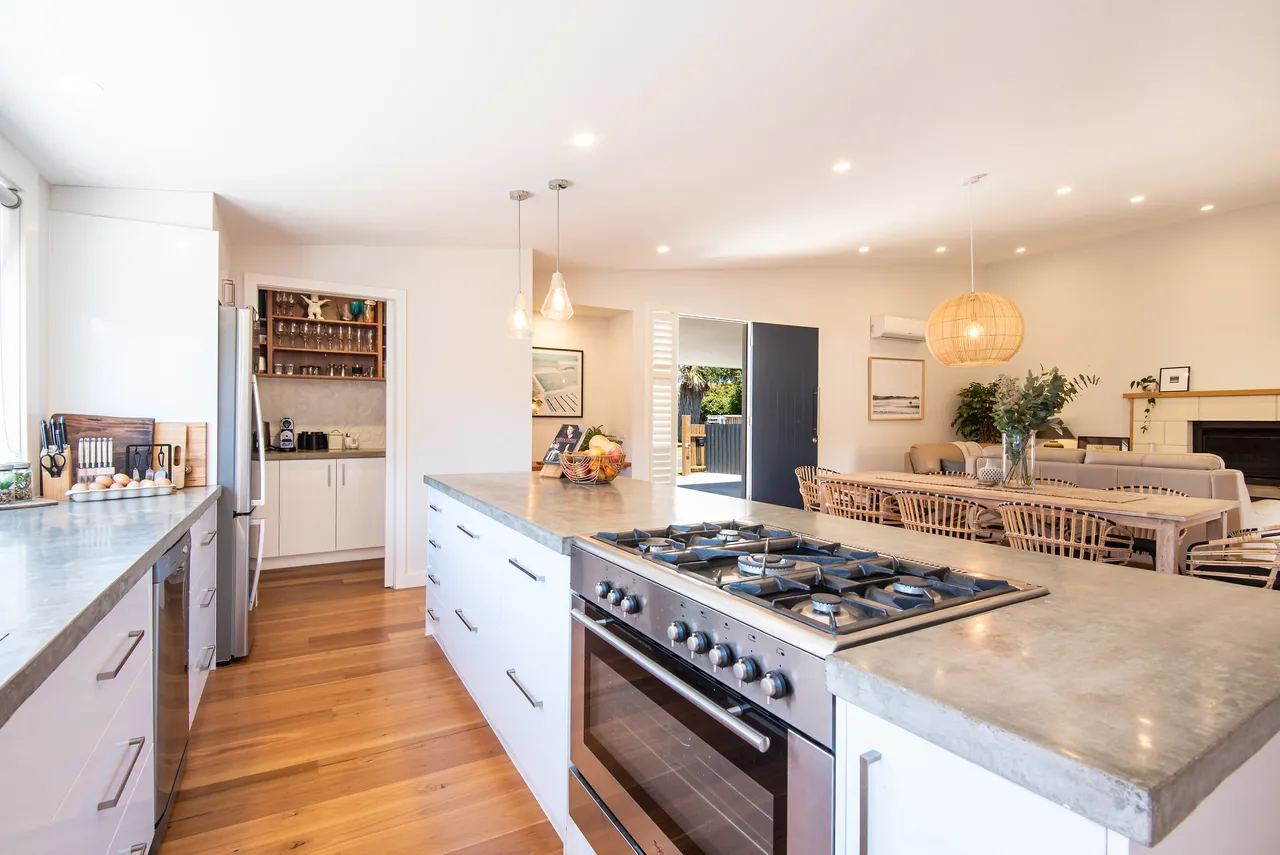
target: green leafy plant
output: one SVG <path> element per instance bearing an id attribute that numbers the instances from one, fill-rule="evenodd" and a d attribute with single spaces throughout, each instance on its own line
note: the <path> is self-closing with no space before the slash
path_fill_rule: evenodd
<path id="1" fill-rule="evenodd" d="M 591 439 L 598 435 L 606 435 L 602 425 L 591 426 L 585 433 L 577 452 L 584 452 L 588 449 Z"/>
<path id="2" fill-rule="evenodd" d="M 1029 433 L 1047 425 L 1061 434 L 1062 423 L 1057 414 L 1087 387 L 1099 385 L 1100 377 L 1082 374 L 1069 378 L 1062 375 L 1056 367 L 1045 371 L 1042 365 L 1039 373 L 1029 371 L 1024 380 L 1005 375 L 999 376 L 995 382 L 995 426 L 1003 433 Z"/>
<path id="3" fill-rule="evenodd" d="M 1130 382 L 1130 389 L 1145 392 L 1149 396 L 1145 399 L 1144 420 L 1140 430 L 1145 434 L 1149 431 L 1152 411 L 1157 406 L 1157 399 L 1154 394 L 1159 391 L 1159 382 L 1154 376 L 1148 375 L 1142 378 Z"/>
<path id="4" fill-rule="evenodd" d="M 999 441 L 999 432 L 995 424 L 996 382 L 983 383 L 975 381 L 959 391 L 956 396 L 960 399 L 956 415 L 951 424 L 962 438 L 970 441 L 992 443 Z"/>
<path id="5" fill-rule="evenodd" d="M 704 369 L 700 366 L 690 365 L 679 365 L 679 390 L 678 413 L 692 415 L 695 422 L 700 421 L 703 397 L 710 384 Z"/>
<path id="6" fill-rule="evenodd" d="M 710 384 L 705 393 L 701 405 L 701 414 L 704 420 L 711 415 L 742 415 L 742 392 L 741 369 L 703 369 L 709 374 Z"/>

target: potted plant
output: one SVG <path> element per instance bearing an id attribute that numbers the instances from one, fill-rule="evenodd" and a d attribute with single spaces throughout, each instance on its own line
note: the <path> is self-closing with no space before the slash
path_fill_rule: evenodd
<path id="1" fill-rule="evenodd" d="M 956 393 L 960 400 L 955 417 L 951 423 L 960 437 L 966 440 L 982 443 L 994 443 L 1000 440 L 1000 434 L 995 424 L 996 382 L 983 383 L 974 381 Z"/>
<path id="2" fill-rule="evenodd" d="M 1034 489 L 1035 475 L 1035 444 L 1037 428 L 1047 424 L 1061 433 L 1061 420 L 1057 414 L 1085 388 L 1099 384 L 1098 376 L 1079 375 L 1073 378 L 1064 377 L 1056 367 L 1046 371 L 1042 365 L 1040 373 L 1029 371 L 1024 381 L 1002 374 L 995 382 L 995 424 L 1002 434 L 1002 452 L 1003 486 L 1015 489 Z"/>
<path id="3" fill-rule="evenodd" d="M 1130 388 L 1147 394 L 1143 416 L 1144 418 L 1140 431 L 1144 434 L 1148 433 L 1151 422 L 1151 414 L 1157 403 L 1155 395 L 1159 390 L 1159 381 L 1154 376 L 1148 375 L 1142 378 L 1130 382 Z"/>

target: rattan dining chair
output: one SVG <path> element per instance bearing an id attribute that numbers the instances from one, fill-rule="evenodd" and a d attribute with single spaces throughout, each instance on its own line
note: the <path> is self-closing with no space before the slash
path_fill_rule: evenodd
<path id="1" fill-rule="evenodd" d="M 804 510 L 820 512 L 822 499 L 819 483 L 820 478 L 838 476 L 838 473 L 833 470 L 825 469 L 814 466 L 802 466 L 796 468 L 795 472 L 799 485 Z"/>
<path id="2" fill-rule="evenodd" d="M 839 480 L 825 480 L 820 482 L 822 501 L 822 512 L 843 518 L 901 527 L 902 521 L 894 494 L 880 488 Z"/>
<path id="3" fill-rule="evenodd" d="M 1037 486 L 1051 486 L 1074 487 L 1079 487 L 1077 483 L 1066 479 L 1048 478 L 1036 478 L 1033 483 Z"/>
<path id="4" fill-rule="evenodd" d="M 1134 539 L 1134 552 L 1151 556 L 1154 562 L 1157 533 L 1154 529 L 1135 526 L 1130 526 Z M 1149 485 L 1122 485 L 1108 489 L 1110 491 L 1151 495 L 1182 497 L 1188 497 L 1186 493 L 1175 489 Z M 1187 529 L 1181 529 L 1178 534 L 1179 543 L 1187 533 Z"/>
<path id="5" fill-rule="evenodd" d="M 1280 572 L 1280 532 L 1255 532 L 1192 546 L 1188 554 L 1188 575 L 1262 588 L 1275 589 Z"/>
<path id="6" fill-rule="evenodd" d="M 1009 546 L 1016 549 L 1113 564 L 1124 564 L 1133 556 L 1133 535 L 1127 528 L 1096 515 L 1055 506 L 1035 503 L 1009 502 L 998 506 Z"/>
<path id="7" fill-rule="evenodd" d="M 968 540 L 977 539 L 986 532 L 981 523 L 982 506 L 956 497 L 930 493 L 904 491 L 896 493 L 895 497 L 904 527 L 910 530 Z"/>

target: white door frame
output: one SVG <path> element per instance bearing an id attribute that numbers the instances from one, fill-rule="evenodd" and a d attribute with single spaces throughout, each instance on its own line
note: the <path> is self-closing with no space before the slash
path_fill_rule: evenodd
<path id="1" fill-rule="evenodd" d="M 404 369 L 407 357 L 407 292 L 403 290 L 370 286 L 352 286 L 347 284 L 245 272 L 244 277 L 244 292 L 253 308 L 259 305 L 258 295 L 261 290 L 287 290 L 310 293 L 321 293 L 384 301 L 386 305 L 386 322 L 389 341 L 386 369 L 387 396 L 386 423 L 386 515 L 384 585 L 396 588 L 409 586 L 407 562 L 407 379 Z"/>

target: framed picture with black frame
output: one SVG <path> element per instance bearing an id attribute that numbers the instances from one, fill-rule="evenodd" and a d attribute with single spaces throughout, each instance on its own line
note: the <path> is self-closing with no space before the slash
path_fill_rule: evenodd
<path id="1" fill-rule="evenodd" d="M 542 418 L 579 419 L 584 418 L 583 389 L 584 358 L 582 350 L 536 347 L 532 347 L 532 384 L 533 416 Z"/>
<path id="2" fill-rule="evenodd" d="M 1172 392 L 1183 392 L 1190 391 L 1190 366 L 1161 368 L 1159 374 L 1159 391 L 1163 393 Z"/>

